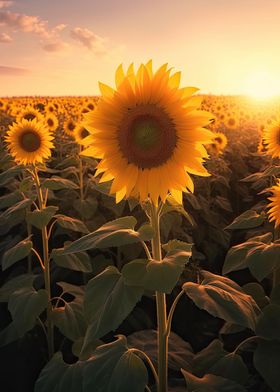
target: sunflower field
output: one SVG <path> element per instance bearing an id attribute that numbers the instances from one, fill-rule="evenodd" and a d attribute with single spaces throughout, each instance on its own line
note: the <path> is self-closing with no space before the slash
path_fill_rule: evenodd
<path id="1" fill-rule="evenodd" d="M 166 64 L 154 71 L 151 61 L 135 70 L 131 64 L 126 71 L 120 65 L 116 71 L 114 88 L 100 83 L 100 97 L 40 97 L 0 98 L 0 337 L 1 385 L 6 385 L 2 392 L 184 392 L 280 392 L 280 344 L 280 126 L 279 115 L 280 99 L 263 102 L 240 96 L 200 95 L 197 88 L 180 86 L 180 72 L 173 72 Z"/>

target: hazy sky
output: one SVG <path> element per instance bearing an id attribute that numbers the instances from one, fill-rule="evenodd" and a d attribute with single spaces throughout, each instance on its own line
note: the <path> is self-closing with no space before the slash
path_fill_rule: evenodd
<path id="1" fill-rule="evenodd" d="M 115 68 L 122 62 L 126 68 L 132 61 L 137 65 L 152 58 L 156 67 L 167 62 L 177 70 L 182 70 L 182 85 L 191 85 L 200 88 L 202 92 L 221 94 L 258 93 L 266 95 L 280 92 L 280 21 L 280 0 L 108 0 L 26 0 L 0 1 L 0 96 L 13 95 L 71 95 L 98 94 L 98 80 L 109 84 L 113 84 Z"/>

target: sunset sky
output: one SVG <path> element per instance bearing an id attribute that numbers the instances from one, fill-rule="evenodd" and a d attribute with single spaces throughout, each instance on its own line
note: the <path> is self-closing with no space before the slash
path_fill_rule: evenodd
<path id="1" fill-rule="evenodd" d="M 141 0 L 137 1 L 127 0 L 16 0 L 14 1 L 0 1 L 0 96 L 21 95 L 91 95 L 98 94 L 98 80 L 108 84 L 113 84 L 115 68 L 121 63 L 126 67 L 132 62 L 138 65 L 152 58 L 156 67 L 167 62 L 177 70 L 182 70 L 182 84 L 199 87 L 203 93 L 224 94 L 280 95 L 280 56 L 279 52 L 280 32 L 280 0 Z"/>

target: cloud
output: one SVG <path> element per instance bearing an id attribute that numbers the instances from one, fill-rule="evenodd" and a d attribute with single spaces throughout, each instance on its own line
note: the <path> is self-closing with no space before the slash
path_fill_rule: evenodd
<path id="1" fill-rule="evenodd" d="M 48 32 L 47 28 L 48 22 L 42 20 L 36 16 L 31 16 L 23 14 L 15 13 L 8 11 L 0 11 L 0 24 L 11 28 L 17 31 L 28 32 L 32 32 L 44 36 L 48 36 Z"/>
<path id="2" fill-rule="evenodd" d="M 29 72 L 29 70 L 22 68 L 17 67 L 1 66 L 0 64 L 0 76 L 3 75 L 19 76 L 28 74 Z"/>
<path id="3" fill-rule="evenodd" d="M 77 27 L 70 31 L 70 33 L 71 37 L 85 46 L 89 49 L 94 51 L 97 54 L 101 54 L 106 52 L 106 50 L 104 46 L 104 39 L 93 33 L 93 32 L 86 28 Z"/>
<path id="4" fill-rule="evenodd" d="M 0 9 L 6 8 L 10 7 L 13 3 L 13 1 L 0 1 Z"/>
<path id="5" fill-rule="evenodd" d="M 4 33 L 0 33 L 0 43 L 11 43 L 13 41 L 11 37 L 8 34 Z"/>
<path id="6" fill-rule="evenodd" d="M 67 46 L 64 42 L 60 41 L 52 41 L 54 42 L 49 42 L 43 45 L 43 49 L 48 52 L 56 52 L 64 50 Z"/>

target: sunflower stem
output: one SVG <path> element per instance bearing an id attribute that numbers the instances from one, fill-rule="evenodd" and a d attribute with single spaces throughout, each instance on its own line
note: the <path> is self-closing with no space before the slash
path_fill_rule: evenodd
<path id="1" fill-rule="evenodd" d="M 44 226 L 41 231 L 42 235 L 43 257 L 43 262 L 44 270 L 43 268 L 44 275 L 45 289 L 47 292 L 48 297 L 47 314 L 47 335 L 48 349 L 49 359 L 51 359 L 54 353 L 53 325 L 51 317 L 52 313 L 51 292 L 50 269 L 49 249 L 48 244 L 48 237 L 47 228 L 48 227 Z M 34 167 L 34 177 L 40 211 L 42 211 L 47 201 L 43 197 L 40 181 L 36 167 Z"/>
<path id="2" fill-rule="evenodd" d="M 168 388 L 167 376 L 168 354 L 168 341 L 167 326 L 166 297 L 164 293 L 156 291 L 156 295 L 157 317 L 158 349 L 158 392 L 167 392 Z M 161 262 L 162 260 L 161 248 L 160 231 L 160 219 L 159 208 L 152 203 L 151 206 L 151 210 L 150 223 L 154 230 L 155 234 L 152 240 L 152 255 L 154 260 Z"/>
<path id="3" fill-rule="evenodd" d="M 80 197 L 81 203 L 84 199 L 84 191 L 83 174 L 83 164 L 82 160 L 80 156 L 80 154 L 82 151 L 82 147 L 83 146 L 79 145 L 79 181 L 80 193 Z"/>
<path id="4" fill-rule="evenodd" d="M 272 277 L 272 289 L 276 287 L 276 286 L 280 284 L 280 265 L 279 267 L 273 270 Z M 274 228 L 274 241 L 276 241 L 280 239 L 280 228 L 278 227 L 276 228 Z"/>

